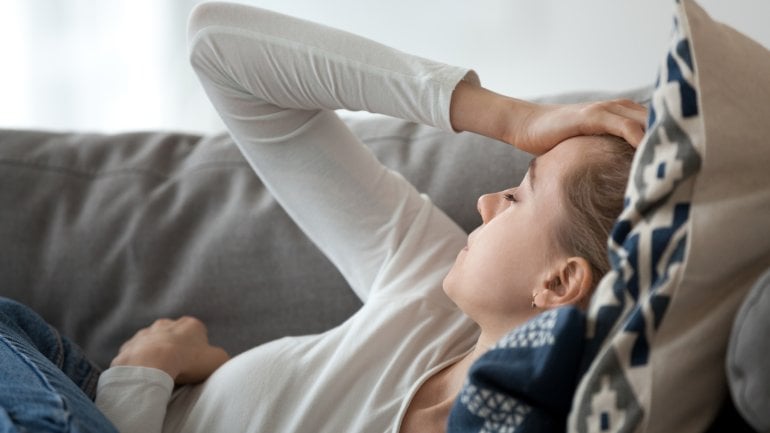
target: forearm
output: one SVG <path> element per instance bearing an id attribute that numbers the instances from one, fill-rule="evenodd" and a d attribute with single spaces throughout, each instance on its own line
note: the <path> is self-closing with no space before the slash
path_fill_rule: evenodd
<path id="1" fill-rule="evenodd" d="M 399 266 L 404 255 L 398 251 L 418 251 L 403 245 L 410 239 L 434 240 L 426 236 L 411 236 L 425 224 L 444 233 L 441 242 L 464 242 L 465 234 L 442 213 L 432 211 L 432 205 L 403 177 L 386 168 L 331 110 L 337 108 L 362 109 L 435 125 L 450 131 L 449 110 L 451 95 L 459 80 L 476 78 L 466 69 L 452 67 L 409 56 L 348 34 L 242 5 L 204 3 L 196 8 L 190 20 L 190 52 L 191 62 L 205 90 L 242 152 L 270 192 L 302 230 L 337 268 L 363 301 L 381 288 L 377 283 L 390 266 Z"/>
<path id="2" fill-rule="evenodd" d="M 543 154 L 562 141 L 577 135 L 611 134 L 623 138 L 634 146 L 640 142 L 644 134 L 644 124 L 646 117 L 646 108 L 629 100 L 606 101 L 580 104 L 554 105 L 533 103 L 497 94 L 474 83 L 460 82 L 452 95 L 450 109 L 450 120 L 453 129 L 457 131 L 470 131 L 508 143 L 532 154 Z"/>
<path id="3" fill-rule="evenodd" d="M 333 109 L 363 110 L 398 117 L 450 130 L 449 108 L 452 92 L 459 81 L 465 79 L 477 82 L 477 77 L 471 71 L 407 54 L 359 36 L 303 20 L 244 5 L 208 3 L 197 7 L 191 16 L 188 35 L 193 67 L 218 85 L 242 92 L 244 100 L 251 96 L 280 108 L 306 110 Z"/>
<path id="4" fill-rule="evenodd" d="M 95 404 L 99 409 L 118 429 L 122 433 L 161 433 L 168 403 L 174 388 L 173 380 L 159 370 L 151 368 L 119 366 L 108 369 L 100 377 Z"/>
<path id="5" fill-rule="evenodd" d="M 525 120 L 531 111 L 534 104 L 499 94 L 473 83 L 463 81 L 458 84 L 451 98 L 450 117 L 452 128 L 457 131 L 465 131 L 472 132 L 505 142 L 511 143 L 514 132 Z"/>

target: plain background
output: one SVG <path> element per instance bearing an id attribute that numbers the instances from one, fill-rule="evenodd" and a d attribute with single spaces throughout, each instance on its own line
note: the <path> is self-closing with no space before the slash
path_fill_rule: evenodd
<path id="1" fill-rule="evenodd" d="M 195 132 L 218 132 L 223 128 L 203 94 L 186 60 L 186 17 L 198 0 L 0 0 L 0 128 L 34 128 L 110 132 L 138 130 L 177 130 Z M 411 53 L 476 69 L 487 88 L 522 98 L 579 90 L 621 90 L 652 83 L 671 31 L 674 0 L 319 0 L 245 0 L 246 3 L 280 11 L 354 32 Z M 716 19 L 727 23 L 770 47 L 770 3 L 765 0 L 700 0 L 700 4 Z"/>

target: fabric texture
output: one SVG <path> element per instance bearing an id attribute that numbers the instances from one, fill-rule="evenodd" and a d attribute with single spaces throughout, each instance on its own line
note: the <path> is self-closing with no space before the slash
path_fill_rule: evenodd
<path id="1" fill-rule="evenodd" d="M 568 430 L 576 432 L 603 431 L 622 432 L 653 431 L 702 432 L 709 426 L 726 397 L 725 352 L 734 316 L 750 287 L 770 261 L 770 238 L 761 234 L 770 230 L 770 163 L 769 128 L 770 60 L 767 50 L 729 27 L 716 23 L 693 1 L 678 2 L 672 43 L 661 67 L 649 117 L 649 130 L 635 157 L 627 194 L 627 205 L 612 233 L 610 251 L 613 271 L 602 280 L 589 312 L 586 358 L 587 370 L 575 396 Z"/>
<path id="2" fill-rule="evenodd" d="M 101 433 L 118 432 L 115 428 L 96 407 L 93 402 L 100 370 L 85 357 L 77 346 L 50 326 L 38 315 L 27 307 L 9 299 L 0 297 L 0 404 L 0 432 L 79 433 Z"/>
<path id="3" fill-rule="evenodd" d="M 160 370 L 153 368 L 118 366 L 106 370 L 110 373 L 100 376 L 95 404 L 101 412 L 107 415 L 121 433 L 145 433 L 161 431 L 166 417 L 166 409 L 174 387 L 174 381 L 168 374 Z"/>
<path id="4" fill-rule="evenodd" d="M 83 346 L 88 354 L 106 367 L 121 343 L 139 328 L 149 325 L 155 318 L 193 314 L 208 324 L 211 340 L 237 354 L 266 341 L 289 335 L 317 333 L 340 324 L 361 306 L 343 277 L 288 217 L 258 179 L 228 134 L 205 136 L 157 131 L 110 135 L 69 132 L 0 130 L 0 237 L 6 246 L 0 254 L 0 293 L 24 301 Z M 523 178 L 530 157 L 504 144 L 469 133 L 457 134 L 409 121 L 381 116 L 344 118 L 346 125 L 388 167 L 398 171 L 420 191 L 425 193 L 466 232 L 481 223 L 473 204 L 480 194 L 508 187 Z M 647 87 L 624 92 L 585 92 L 555 95 L 542 99 L 548 102 L 572 102 L 627 97 L 644 102 L 651 92 Z"/>
<path id="5" fill-rule="evenodd" d="M 342 322 L 361 306 L 337 271 L 301 232 L 269 194 L 227 134 L 202 136 L 158 131 L 117 134 L 0 130 L 0 238 L 7 247 L 0 254 L 0 294 L 27 304 L 63 333 L 76 341 L 92 359 L 105 369 L 123 341 L 159 317 L 197 316 L 209 326 L 210 339 L 234 354 L 282 336 L 321 332 Z M 384 143 L 401 143 L 399 136 Z"/>
<path id="6" fill-rule="evenodd" d="M 301 337 L 288 337 L 253 348 L 221 366 L 202 384 L 180 388 L 166 403 L 169 377 L 148 376 L 144 368 L 107 369 L 100 378 L 97 404 L 124 433 L 237 431 L 242 432 L 284 432 L 397 431 L 414 391 L 424 379 L 470 351 L 478 336 L 478 328 L 451 302 L 442 289 L 442 282 L 468 237 L 464 230 L 398 174 L 384 167 L 331 110 L 364 108 L 448 128 L 449 98 L 459 80 L 474 78 L 467 69 L 445 65 L 400 53 L 362 38 L 275 13 L 238 4 L 208 3 L 198 6 L 190 17 L 190 60 L 206 92 L 228 128 L 240 150 L 270 192 L 303 231 L 332 262 L 364 304 L 350 319 L 325 333 Z M 139 408 L 121 401 L 154 401 Z M 304 289 L 314 290 L 312 281 Z"/>
<path id="7" fill-rule="evenodd" d="M 284 213 L 257 178 L 228 135 L 209 136 L 156 132 L 111 135 L 0 130 L 0 237 L 6 247 L 0 254 L 0 294 L 24 301 L 78 342 L 105 367 L 122 341 L 157 317 L 193 314 L 208 322 L 212 340 L 235 354 L 283 335 L 316 333 L 339 324 L 361 306 L 344 279 Z M 686 1 L 683 5 L 688 16 L 678 21 L 690 42 L 672 50 L 673 66 L 687 65 L 687 52 L 696 74 L 683 80 L 662 78 L 653 125 L 659 137 L 669 137 L 668 128 L 685 126 L 702 161 L 699 171 L 660 193 L 665 199 L 651 202 L 665 208 L 692 183 L 693 197 L 685 226 L 690 243 L 684 242 L 683 264 L 655 294 L 604 284 L 604 298 L 592 309 L 590 351 L 601 355 L 593 365 L 575 402 L 573 421 L 590 417 L 610 431 L 653 430 L 665 422 L 673 426 L 680 417 L 706 424 L 724 391 L 724 378 L 713 379 L 717 356 L 701 356 L 706 349 L 723 354 L 729 314 L 683 297 L 679 285 L 719 297 L 732 310 L 769 260 L 758 245 L 767 226 L 767 198 L 761 188 L 768 184 L 758 166 L 766 167 L 767 71 L 766 51 L 727 27 L 711 21 Z M 480 193 L 501 189 L 521 179 L 529 158 L 499 143 L 471 134 L 456 134 L 398 119 L 372 117 L 344 119 L 350 128 L 386 165 L 398 170 L 468 232 L 480 222 L 471 204 Z M 695 90 L 702 135 L 688 128 L 697 121 L 671 120 L 671 109 Z M 636 164 L 654 173 L 670 174 L 670 157 L 654 152 L 683 147 L 646 144 L 645 162 Z M 556 95 L 549 101 L 561 102 L 627 96 L 644 101 L 648 88 L 637 92 Z M 631 365 L 628 347 L 645 346 L 671 348 L 641 365 Z M 692 400 L 680 397 L 704 372 L 707 383 Z M 633 278 L 634 258 L 620 257 L 625 279 L 642 281 L 653 277 Z M 737 345 L 731 363 L 757 359 L 746 346 Z M 737 401 L 745 416 L 762 409 L 760 400 Z M 661 110 L 661 96 L 667 88 L 673 101 Z M 717 250 L 719 262 L 703 264 Z M 639 377 L 658 377 L 645 385 Z M 707 231 L 715 238 L 703 246 Z M 618 407 L 640 409 L 623 413 Z M 698 348 L 705 335 L 710 343 Z"/>
<path id="8" fill-rule="evenodd" d="M 447 432 L 498 432 L 503 433 L 526 432 L 563 432 L 572 402 L 571 398 L 579 377 L 585 327 L 585 314 L 575 307 L 564 307 L 544 312 L 509 333 L 472 365 L 465 384 L 450 413 Z"/>
<path id="9" fill-rule="evenodd" d="M 122 342 L 158 317 L 177 317 L 187 314 L 201 318 L 209 327 L 211 340 L 235 354 L 283 336 L 319 333 L 340 324 L 362 305 L 341 275 L 291 220 L 271 196 L 227 134 L 204 136 L 159 131 L 116 134 L 42 131 L 0 130 L 0 238 L 7 247 L 0 252 L 0 293 L 31 306 L 66 335 L 71 336 L 100 365 L 106 368 Z M 523 179 L 530 156 L 501 143 L 470 133 L 457 134 L 386 116 L 350 116 L 344 121 L 386 166 L 398 171 L 469 233 L 481 221 L 473 204 L 480 194 L 505 188 Z M 592 98 L 613 97 L 618 94 L 595 92 Z"/>
<path id="10" fill-rule="evenodd" d="M 318 333 L 338 325 L 362 305 L 337 270 L 296 226 L 271 196 L 227 134 L 200 135 L 157 131 L 111 134 L 58 131 L 0 130 L 0 238 L 7 247 L 0 251 L 0 294 L 23 302 L 77 342 L 99 366 L 106 367 L 123 341 L 159 317 L 177 317 L 187 314 L 202 318 L 208 326 L 212 340 L 234 354 L 283 336 Z M 458 134 L 392 117 L 355 115 L 342 119 L 386 166 L 399 172 L 468 233 L 481 222 L 473 203 L 483 193 L 504 189 L 524 178 L 530 156 L 493 140 L 470 133 Z M 549 96 L 547 102 L 570 102 L 626 97 L 641 101 L 650 97 L 650 87 L 620 92 L 584 92 Z"/>
<path id="11" fill-rule="evenodd" d="M 767 336 L 770 325 L 770 270 L 767 270 L 757 281 L 746 298 L 736 316 L 729 343 L 727 357 L 727 371 L 732 398 L 741 414 L 758 432 L 770 432 L 770 372 L 767 367 L 767 361 L 770 350 L 770 340 Z"/>

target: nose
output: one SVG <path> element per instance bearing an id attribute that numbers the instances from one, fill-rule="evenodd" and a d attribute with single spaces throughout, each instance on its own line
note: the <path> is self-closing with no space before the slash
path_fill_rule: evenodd
<path id="1" fill-rule="evenodd" d="M 477 203 L 477 208 L 484 224 L 486 224 L 490 221 L 506 208 L 506 204 L 508 203 L 503 196 L 504 192 L 497 192 L 495 193 L 491 193 L 480 196 Z"/>

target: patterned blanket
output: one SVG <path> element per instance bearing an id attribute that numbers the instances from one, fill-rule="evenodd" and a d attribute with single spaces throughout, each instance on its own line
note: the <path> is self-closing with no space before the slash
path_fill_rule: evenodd
<path id="1" fill-rule="evenodd" d="M 647 134 L 636 153 L 626 193 L 626 205 L 608 241 L 612 270 L 600 281 L 587 314 L 571 307 L 547 311 L 514 330 L 474 364 L 449 417 L 449 432 L 696 432 L 706 431 L 726 399 L 725 352 L 733 319 L 750 287 L 770 261 L 770 214 L 769 126 L 766 106 L 770 96 L 770 51 L 731 28 L 713 20 L 692 0 L 677 0 L 672 39 L 661 65 L 649 111 Z"/>

